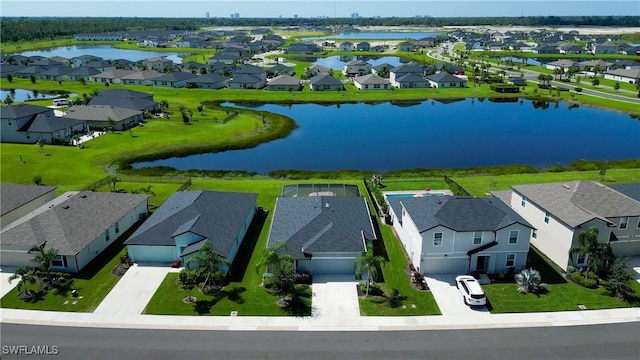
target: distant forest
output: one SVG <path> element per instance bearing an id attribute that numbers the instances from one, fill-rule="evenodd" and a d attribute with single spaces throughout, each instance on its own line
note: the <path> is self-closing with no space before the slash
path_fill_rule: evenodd
<path id="1" fill-rule="evenodd" d="M 2 17 L 0 24 L 0 42 L 10 42 L 55 39 L 61 37 L 67 37 L 82 33 L 98 33 L 149 29 L 164 30 L 184 30 L 220 26 L 312 26 L 322 27 L 335 25 L 382 26 L 426 26 L 430 27 L 449 26 L 466 26 L 483 25 L 506 26 L 510 25 L 519 26 L 607 26 L 630 27 L 640 25 L 640 16 L 543 16 L 539 17 L 461 17 L 439 18 L 424 17 L 406 18 L 393 17 L 389 18 L 294 18 L 209 18 L 82 18 L 78 17 L 54 18 Z"/>

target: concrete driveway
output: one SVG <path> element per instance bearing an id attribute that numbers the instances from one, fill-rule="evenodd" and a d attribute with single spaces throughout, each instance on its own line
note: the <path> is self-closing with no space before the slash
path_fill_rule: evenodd
<path id="1" fill-rule="evenodd" d="M 353 275 L 314 275 L 312 287 L 312 316 L 315 321 L 322 323 L 326 322 L 327 326 L 334 326 L 343 322 L 347 319 L 359 318 L 360 315 L 357 291 L 356 286 L 358 282 Z"/>
<path id="2" fill-rule="evenodd" d="M 472 307 L 465 305 L 461 294 L 455 285 L 455 277 L 460 274 L 433 274 L 425 277 L 428 285 L 438 305 L 443 316 L 486 316 L 490 314 L 486 306 L 478 307 Z"/>
<path id="3" fill-rule="evenodd" d="M 0 298 L 3 297 L 15 287 L 16 287 L 20 280 L 14 280 L 13 282 L 9 283 L 8 279 L 13 275 L 15 268 L 2 268 L 0 271 Z"/>
<path id="4" fill-rule="evenodd" d="M 639 282 L 640 282 L 640 256 L 633 256 L 629 258 L 630 264 L 633 270 L 632 276 Z"/>

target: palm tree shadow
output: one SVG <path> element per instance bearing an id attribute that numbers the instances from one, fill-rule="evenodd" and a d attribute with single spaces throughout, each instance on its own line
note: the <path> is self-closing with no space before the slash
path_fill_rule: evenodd
<path id="1" fill-rule="evenodd" d="M 194 311 L 199 315 L 210 315 L 212 307 L 214 306 L 223 299 L 227 299 L 238 304 L 243 304 L 245 301 L 241 294 L 246 291 L 246 287 L 235 287 L 229 290 L 223 289 L 213 294 L 212 298 L 208 300 L 198 300 L 193 303 L 193 307 Z"/>
<path id="2" fill-rule="evenodd" d="M 283 308 L 289 315 L 296 316 L 310 316 L 312 308 L 310 299 L 312 295 L 303 287 L 295 287 L 290 296 L 290 300 L 287 301 L 287 305 Z"/>

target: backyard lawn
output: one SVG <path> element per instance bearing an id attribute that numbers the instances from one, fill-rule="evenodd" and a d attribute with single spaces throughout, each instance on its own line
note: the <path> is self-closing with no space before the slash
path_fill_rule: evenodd
<path id="1" fill-rule="evenodd" d="M 583 305 L 587 310 L 629 307 L 640 306 L 640 283 L 632 281 L 636 296 L 630 299 L 624 300 L 611 297 L 605 288 L 589 289 L 578 285 L 569 280 L 565 279 L 558 269 L 542 256 L 535 249 L 531 248 L 527 260 L 527 266 L 539 271 L 543 282 L 548 284 L 547 291 L 537 295 L 533 294 L 519 294 L 516 283 L 494 283 L 482 286 L 492 307 L 491 313 L 545 312 L 550 311 L 568 311 L 579 310 L 579 305 Z"/>

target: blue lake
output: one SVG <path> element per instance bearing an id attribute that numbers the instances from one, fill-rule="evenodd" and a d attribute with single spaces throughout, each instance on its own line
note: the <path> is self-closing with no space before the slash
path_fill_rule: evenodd
<path id="1" fill-rule="evenodd" d="M 366 61 L 373 66 L 376 66 L 380 64 L 387 63 L 395 67 L 410 61 L 409 59 L 391 56 L 377 57 L 348 56 L 347 56 L 331 56 L 323 58 L 318 58 L 313 64 L 321 65 L 335 70 L 342 70 L 345 63 L 353 60 L 360 59 Z"/>
<path id="2" fill-rule="evenodd" d="M 32 99 L 50 99 L 62 97 L 62 95 L 57 93 L 50 93 L 30 90 L 20 89 L 13 90 L 0 90 L 0 99 L 5 100 L 7 96 L 11 96 L 14 102 L 23 102 Z M 76 96 L 76 93 L 69 93 L 68 96 L 71 97 Z"/>
<path id="3" fill-rule="evenodd" d="M 362 39 L 381 40 L 404 39 L 411 39 L 416 40 L 427 37 L 435 37 L 442 34 L 441 32 L 351 32 L 347 33 L 341 33 L 328 36 L 303 38 L 304 41 L 311 40 L 336 39 Z"/>
<path id="4" fill-rule="evenodd" d="M 176 63 L 181 63 L 182 59 L 178 53 L 148 51 L 119 49 L 113 47 L 109 45 L 74 45 L 72 46 L 59 47 L 43 50 L 37 50 L 21 52 L 20 55 L 27 56 L 40 56 L 47 57 L 60 56 L 68 59 L 84 55 L 93 55 L 108 60 L 123 59 L 133 61 L 137 61 L 155 57 L 166 57 Z"/>
<path id="5" fill-rule="evenodd" d="M 563 103 L 549 103 L 546 110 L 530 100 L 499 104 L 488 100 L 462 99 L 454 102 L 425 101 L 416 105 L 399 106 L 390 103 L 372 104 L 346 104 L 325 106 L 316 104 L 304 104 L 287 106 L 268 104 L 256 108 L 281 114 L 294 118 L 299 127 L 288 136 L 250 149 L 196 155 L 135 164 L 136 168 L 151 166 L 168 166 L 183 170 L 194 169 L 248 170 L 263 174 L 273 170 L 289 169 L 322 170 L 355 169 L 378 171 L 418 168 L 463 168 L 498 165 L 521 164 L 543 167 L 558 163 L 567 164 L 579 159 L 606 160 L 640 158 L 640 122 L 624 114 L 582 106 L 574 109 Z"/>
<path id="6" fill-rule="evenodd" d="M 518 57 L 514 57 L 504 56 L 506 57 L 502 57 L 499 59 L 503 61 L 507 61 L 511 60 L 514 64 L 515 65 L 519 64 L 522 65 L 523 63 L 523 59 Z M 541 62 L 535 59 L 529 58 L 527 58 L 525 62 L 528 65 L 540 66 Z"/>

